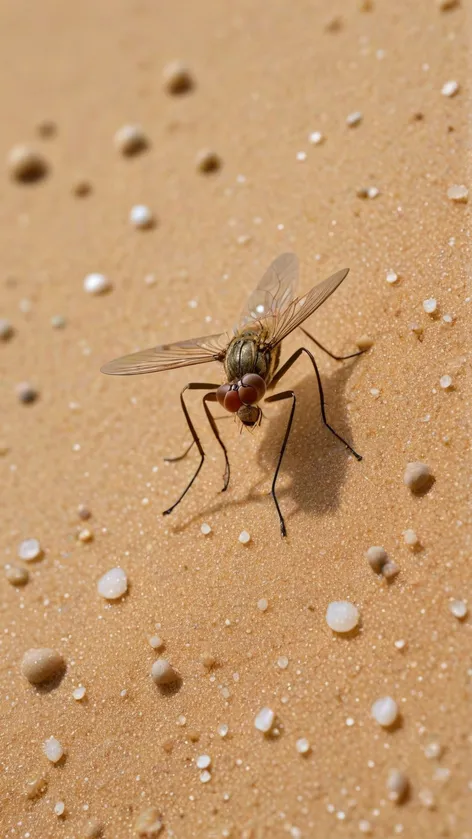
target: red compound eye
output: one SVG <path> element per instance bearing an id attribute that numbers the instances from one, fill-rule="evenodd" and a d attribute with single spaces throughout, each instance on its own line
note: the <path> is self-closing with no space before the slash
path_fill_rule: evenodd
<path id="1" fill-rule="evenodd" d="M 240 386 L 238 392 L 241 402 L 245 405 L 252 405 L 258 401 L 258 396 L 257 392 L 255 388 L 251 386 Z"/>
<path id="2" fill-rule="evenodd" d="M 226 394 L 224 401 L 224 408 L 230 412 L 235 413 L 242 407 L 242 403 L 239 396 L 238 391 L 230 389 Z"/>
<path id="3" fill-rule="evenodd" d="M 230 384 L 223 384 L 217 389 L 216 393 L 216 397 L 218 402 L 221 406 L 222 407 L 224 407 L 224 404 L 225 398 L 230 388 Z"/>
<path id="4" fill-rule="evenodd" d="M 262 377 L 257 374 L 250 373 L 243 376 L 240 385 L 240 393 L 242 401 L 248 404 L 252 404 L 261 400 L 266 393 L 266 385 Z M 246 398 L 246 391 L 255 391 L 256 395 L 256 398 L 251 398 L 251 394 L 247 393 L 249 398 Z"/>

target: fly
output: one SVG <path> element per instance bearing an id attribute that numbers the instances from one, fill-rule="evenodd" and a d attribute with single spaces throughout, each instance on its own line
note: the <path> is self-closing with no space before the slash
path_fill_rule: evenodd
<path id="1" fill-rule="evenodd" d="M 181 407 L 193 439 L 188 449 L 179 457 L 166 459 L 172 461 L 182 460 L 195 444 L 200 454 L 200 462 L 190 481 L 174 504 L 163 513 L 167 516 L 176 508 L 194 483 L 204 463 L 205 453 L 190 416 L 184 397 L 187 390 L 204 390 L 203 407 L 212 431 L 224 454 L 225 466 L 223 492 L 227 489 L 230 477 L 230 467 L 226 448 L 208 404 L 216 402 L 230 413 L 235 414 L 244 426 L 252 428 L 260 424 L 263 415 L 259 404 L 263 398 L 268 403 L 286 400 L 291 400 L 291 408 L 271 488 L 271 494 L 277 510 L 282 536 L 286 536 L 286 527 L 276 494 L 276 484 L 292 426 L 296 404 L 296 395 L 291 389 L 267 396 L 303 353 L 308 357 L 313 367 L 319 392 L 322 422 L 359 461 L 363 458 L 333 429 L 326 419 L 323 390 L 319 371 L 313 354 L 305 347 L 298 348 L 279 369 L 281 343 L 297 327 L 321 349 L 336 360 L 344 360 L 360 355 L 360 351 L 342 357 L 333 355 L 301 326 L 331 295 L 347 276 L 349 269 L 342 269 L 317 285 L 303 297 L 296 297 L 299 267 L 297 255 L 285 252 L 272 263 L 251 295 L 238 324 L 230 335 L 222 333 L 159 346 L 119 358 L 104 365 L 100 371 L 113 375 L 138 375 L 211 362 L 220 362 L 224 367 L 226 381 L 222 384 L 193 382 L 186 385 L 180 395 Z"/>

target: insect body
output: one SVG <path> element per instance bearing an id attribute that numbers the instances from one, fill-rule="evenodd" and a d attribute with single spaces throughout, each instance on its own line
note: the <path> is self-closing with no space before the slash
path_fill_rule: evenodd
<path id="1" fill-rule="evenodd" d="M 181 460 L 196 445 L 200 455 L 200 462 L 192 478 L 178 499 L 164 514 L 169 514 L 177 506 L 193 484 L 204 462 L 205 454 L 188 411 L 184 396 L 186 390 L 205 390 L 203 405 L 209 424 L 225 456 L 224 492 L 229 484 L 230 470 L 227 452 L 209 407 L 209 402 L 218 402 L 224 409 L 236 415 L 245 427 L 253 427 L 261 423 L 262 413 L 258 403 L 265 397 L 267 402 L 291 400 L 291 409 L 273 480 L 271 493 L 278 513 L 282 536 L 286 535 L 285 525 L 276 494 L 276 483 L 292 425 L 296 403 L 296 394 L 289 390 L 266 397 L 267 390 L 273 389 L 302 353 L 306 354 L 312 363 L 319 391 L 322 420 L 331 432 L 361 461 L 361 456 L 330 426 L 326 419 L 321 379 L 314 356 L 306 347 L 300 347 L 278 370 L 282 340 L 298 327 L 320 348 L 338 361 L 360 355 L 360 351 L 343 357 L 333 355 L 302 327 L 303 322 L 321 306 L 347 276 L 348 269 L 339 271 L 317 285 L 307 294 L 300 298 L 295 296 L 298 274 L 298 259 L 294 254 L 284 253 L 273 262 L 250 297 L 239 323 L 230 337 L 225 333 L 159 346 L 116 359 L 102 367 L 102 372 L 113 375 L 130 375 L 150 373 L 216 361 L 224 365 L 226 382 L 222 384 L 192 382 L 184 388 L 180 397 L 182 409 L 194 441 L 182 456 L 168 460 Z"/>

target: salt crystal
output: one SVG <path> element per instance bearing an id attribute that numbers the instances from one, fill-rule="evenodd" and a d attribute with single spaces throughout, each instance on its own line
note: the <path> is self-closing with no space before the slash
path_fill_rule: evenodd
<path id="1" fill-rule="evenodd" d="M 387 696 L 379 699 L 374 702 L 371 708 L 371 716 L 383 727 L 390 727 L 397 720 L 398 714 L 398 708 L 397 704 L 393 698 Z"/>
<path id="2" fill-rule="evenodd" d="M 307 755 L 310 752 L 311 748 L 309 741 L 305 738 L 299 738 L 296 742 L 296 749 L 299 754 Z"/>
<path id="3" fill-rule="evenodd" d="M 467 203 L 469 193 L 468 188 L 464 185 L 451 185 L 447 191 L 447 197 L 451 200 L 458 203 Z"/>
<path id="4" fill-rule="evenodd" d="M 437 302 L 435 298 L 428 298 L 423 301 L 423 308 L 426 313 L 432 315 L 436 313 L 437 309 Z"/>
<path id="5" fill-rule="evenodd" d="M 223 738 L 227 736 L 229 729 L 228 725 L 224 724 L 220 724 L 218 727 L 218 734 Z"/>
<path id="6" fill-rule="evenodd" d="M 395 646 L 397 650 L 404 650 L 406 647 L 406 641 L 403 639 L 399 639 L 394 642 L 394 646 Z"/>
<path id="7" fill-rule="evenodd" d="M 33 561 L 39 559 L 42 555 L 43 551 L 38 540 L 34 538 L 30 538 L 21 542 L 18 548 L 18 557 L 25 561 Z"/>
<path id="8" fill-rule="evenodd" d="M 459 90 L 459 84 L 456 80 L 451 80 L 446 82 L 443 86 L 441 90 L 442 95 L 448 97 L 452 97 L 456 95 Z"/>
<path id="9" fill-rule="evenodd" d="M 46 756 L 51 763 L 56 763 L 60 761 L 64 754 L 64 750 L 60 742 L 55 738 L 51 735 L 43 744 L 43 750 Z"/>
<path id="10" fill-rule="evenodd" d="M 150 646 L 154 649 L 159 649 L 163 647 L 164 646 L 164 642 L 163 641 L 159 636 L 155 635 L 156 636 L 151 636 L 149 639 Z"/>
<path id="11" fill-rule="evenodd" d="M 84 543 L 87 543 L 93 541 L 94 536 L 92 531 L 88 528 L 84 528 L 79 531 L 79 532 L 77 536 L 78 540 Z"/>
<path id="12" fill-rule="evenodd" d="M 238 539 L 240 543 L 245 545 L 249 543 L 251 539 L 250 535 L 247 531 L 243 530 L 240 534 L 238 538 Z"/>
<path id="13" fill-rule="evenodd" d="M 209 535 L 212 531 L 212 529 L 210 525 L 206 523 L 203 523 L 200 529 L 202 534 L 205 535 Z"/>
<path id="14" fill-rule="evenodd" d="M 297 153 L 296 157 L 297 161 L 302 162 L 303 162 L 306 160 L 307 156 L 306 152 L 302 151 L 301 151 Z"/>
<path id="15" fill-rule="evenodd" d="M 65 809 L 65 804 L 63 801 L 59 801 L 55 804 L 54 808 L 54 812 L 56 816 L 60 817 L 64 815 Z"/>
<path id="16" fill-rule="evenodd" d="M 196 764 L 199 769 L 206 769 L 210 767 L 211 763 L 211 757 L 207 754 L 202 754 L 196 758 Z"/>
<path id="17" fill-rule="evenodd" d="M 268 608 L 268 601 L 265 599 L 260 599 L 257 604 L 257 607 L 260 611 L 265 612 Z"/>
<path id="18" fill-rule="evenodd" d="M 99 295 L 109 291 L 112 286 L 110 281 L 105 275 L 98 273 L 91 273 L 84 278 L 83 287 L 86 293 L 93 295 Z"/>
<path id="19" fill-rule="evenodd" d="M 407 464 L 404 474 L 404 484 L 413 492 L 417 492 L 426 488 L 430 483 L 432 479 L 432 474 L 429 466 L 421 462 L 412 462 Z"/>
<path id="20" fill-rule="evenodd" d="M 354 127 L 360 124 L 363 118 L 362 112 L 357 111 L 349 114 L 346 119 L 346 122 L 349 127 Z"/>
<path id="21" fill-rule="evenodd" d="M 97 587 L 99 595 L 108 600 L 112 600 L 120 598 L 126 593 L 128 586 L 127 576 L 124 570 L 120 567 L 116 567 L 105 573 L 98 582 Z"/>
<path id="22" fill-rule="evenodd" d="M 363 819 L 359 821 L 359 831 L 364 834 L 370 834 L 372 831 L 372 826 L 370 822 L 364 819 Z"/>
<path id="23" fill-rule="evenodd" d="M 326 614 L 326 620 L 330 628 L 334 631 L 340 633 L 348 632 L 355 628 L 359 621 L 359 611 L 354 605 L 346 601 L 333 601 L 328 606 Z"/>
<path id="24" fill-rule="evenodd" d="M 289 664 L 289 659 L 285 656 L 280 656 L 277 660 L 277 665 L 279 669 L 286 670 Z"/>
<path id="25" fill-rule="evenodd" d="M 207 770 L 205 770 L 201 772 L 200 777 L 200 781 L 203 783 L 208 783 L 211 779 L 211 773 Z"/>
<path id="26" fill-rule="evenodd" d="M 447 390 L 452 388 L 453 382 L 451 376 L 447 375 L 442 375 L 439 381 L 441 389 Z"/>
<path id="27" fill-rule="evenodd" d="M 63 329 L 66 325 L 66 320 L 64 316 L 60 315 L 56 315 L 52 317 L 50 321 L 51 325 L 54 329 Z"/>
<path id="28" fill-rule="evenodd" d="M 383 577 L 389 580 L 392 579 L 399 574 L 400 570 L 396 563 L 390 560 L 383 565 L 381 572 Z"/>
<path id="29" fill-rule="evenodd" d="M 392 284 L 393 284 L 397 283 L 399 279 L 399 275 L 394 271 L 393 270 L 389 270 L 386 275 L 386 279 L 387 283 Z"/>
<path id="30" fill-rule="evenodd" d="M 450 612 L 458 619 L 461 620 L 467 616 L 468 612 L 467 604 L 461 600 L 454 600 L 450 602 L 449 607 Z"/>
<path id="31" fill-rule="evenodd" d="M 324 142 L 324 136 L 320 131 L 316 131 L 311 133 L 310 133 L 308 137 L 309 142 L 313 145 L 318 145 Z"/>
<path id="32" fill-rule="evenodd" d="M 429 759 L 437 759 L 441 757 L 443 750 L 440 743 L 436 742 L 429 742 L 424 748 L 424 752 L 425 756 Z"/>
<path id="33" fill-rule="evenodd" d="M 6 579 L 12 585 L 17 586 L 21 586 L 25 585 L 28 581 L 29 577 L 29 572 L 25 568 L 7 563 L 4 567 Z"/>
<path id="34" fill-rule="evenodd" d="M 380 191 L 377 187 L 373 186 L 371 186 L 367 188 L 367 195 L 369 199 L 373 199 L 377 197 L 380 193 Z"/>
<path id="35" fill-rule="evenodd" d="M 145 229 L 151 227 L 154 221 L 154 217 L 150 208 L 145 205 L 136 205 L 131 208 L 129 216 L 129 221 L 131 225 L 139 229 Z"/>
<path id="36" fill-rule="evenodd" d="M 268 733 L 271 729 L 274 723 L 275 718 L 275 714 L 271 709 L 267 707 L 263 707 L 256 716 L 255 721 L 255 725 L 256 729 L 264 733 Z"/>
<path id="37" fill-rule="evenodd" d="M 422 805 L 428 809 L 435 809 L 435 799 L 433 793 L 429 789 L 423 789 L 418 792 L 418 797 Z"/>

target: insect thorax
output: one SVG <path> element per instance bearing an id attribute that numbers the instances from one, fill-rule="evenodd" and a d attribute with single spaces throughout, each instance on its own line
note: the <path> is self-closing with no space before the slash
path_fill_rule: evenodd
<path id="1" fill-rule="evenodd" d="M 273 376 L 278 364 L 280 353 L 280 347 L 272 349 L 262 342 L 260 333 L 256 333 L 248 328 L 233 338 L 228 348 L 225 360 L 225 367 L 228 383 L 239 380 L 246 374 L 255 373 L 262 377 L 268 384 Z"/>

